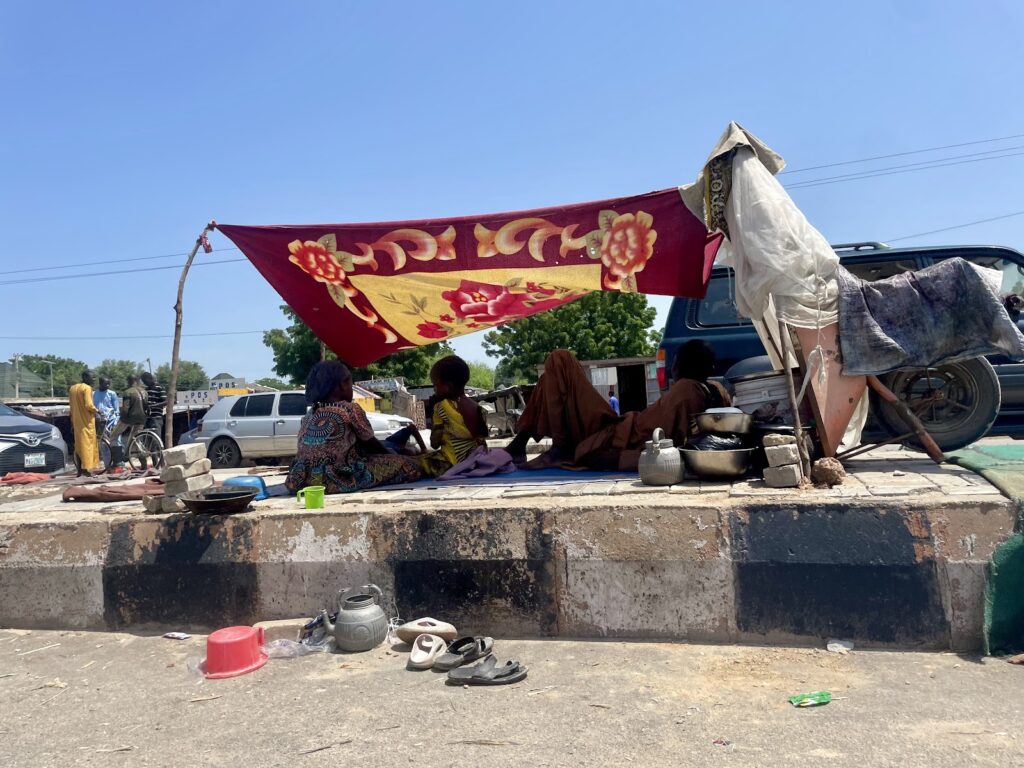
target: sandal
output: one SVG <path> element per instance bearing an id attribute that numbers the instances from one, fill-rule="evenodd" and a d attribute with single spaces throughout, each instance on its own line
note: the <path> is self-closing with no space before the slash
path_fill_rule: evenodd
<path id="1" fill-rule="evenodd" d="M 450 642 L 457 637 L 457 630 L 453 625 L 427 617 L 408 622 L 396 628 L 395 633 L 401 641 L 411 645 L 420 634 L 432 634 Z"/>
<path id="2" fill-rule="evenodd" d="M 448 674 L 447 682 L 451 684 L 489 686 L 510 684 L 519 682 L 527 676 L 528 669 L 515 661 L 509 661 L 498 668 L 496 658 L 492 653 L 482 662 L 474 666 L 451 670 Z"/>
<path id="3" fill-rule="evenodd" d="M 413 644 L 407 665 L 411 669 L 430 669 L 434 663 L 447 649 L 447 644 L 443 638 L 430 634 L 418 635 Z"/>
<path id="4" fill-rule="evenodd" d="M 487 656 L 493 647 L 493 638 L 487 637 L 471 637 L 467 636 L 456 640 L 449 646 L 447 652 L 437 658 L 433 664 L 433 668 L 442 671 L 447 671 Z"/>

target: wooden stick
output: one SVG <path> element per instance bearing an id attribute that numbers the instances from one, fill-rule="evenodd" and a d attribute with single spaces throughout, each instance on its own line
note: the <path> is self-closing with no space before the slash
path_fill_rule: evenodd
<path id="1" fill-rule="evenodd" d="M 867 375 L 867 383 L 881 398 L 889 403 L 920 441 L 923 448 L 927 454 L 935 463 L 940 464 L 945 461 L 945 456 L 918 418 L 903 401 L 902 401 L 874 375 Z"/>
<path id="2" fill-rule="evenodd" d="M 796 438 L 802 478 L 807 481 L 811 475 L 810 460 L 804 440 L 792 369 L 789 365 L 790 341 L 789 330 L 784 321 L 779 319 L 780 342 L 782 350 L 783 369 L 786 385 L 788 401 L 793 413 L 794 425 L 794 434 Z"/>
<path id="3" fill-rule="evenodd" d="M 205 236 L 216 227 L 216 222 L 211 219 L 198 237 L 183 267 L 179 280 L 175 310 L 175 326 L 171 362 L 170 377 L 167 392 L 167 400 L 165 408 L 164 443 L 166 448 L 173 447 L 173 426 L 174 406 L 176 399 L 180 360 L 179 359 L 183 315 L 182 302 L 185 283 L 189 270 Z"/>

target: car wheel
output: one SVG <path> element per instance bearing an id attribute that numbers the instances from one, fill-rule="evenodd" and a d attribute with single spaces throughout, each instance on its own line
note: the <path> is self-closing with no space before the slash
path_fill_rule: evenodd
<path id="1" fill-rule="evenodd" d="M 927 431 L 943 451 L 956 450 L 980 439 L 989 431 L 999 412 L 1001 401 L 1001 390 L 997 374 L 991 364 L 983 358 L 975 358 L 926 369 L 898 371 L 883 377 L 882 381 L 921 421 Z M 906 433 L 909 429 L 892 406 L 879 399 L 876 403 L 876 414 L 884 429 L 894 436 Z M 905 444 L 919 448 L 920 444 L 916 437 L 906 439 Z"/>
<path id="2" fill-rule="evenodd" d="M 242 459 L 240 450 L 237 444 L 229 438 L 218 438 L 210 444 L 208 451 L 208 456 L 211 461 L 212 467 L 216 469 L 230 469 L 237 468 L 240 464 Z"/>

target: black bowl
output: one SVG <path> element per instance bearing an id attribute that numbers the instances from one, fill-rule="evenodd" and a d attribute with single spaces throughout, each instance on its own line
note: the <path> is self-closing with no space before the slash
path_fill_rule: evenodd
<path id="1" fill-rule="evenodd" d="M 247 488 L 239 489 L 215 489 L 196 491 L 183 495 L 181 499 L 187 508 L 195 514 L 209 514 L 222 515 L 239 513 L 245 510 L 258 494 L 258 490 Z"/>

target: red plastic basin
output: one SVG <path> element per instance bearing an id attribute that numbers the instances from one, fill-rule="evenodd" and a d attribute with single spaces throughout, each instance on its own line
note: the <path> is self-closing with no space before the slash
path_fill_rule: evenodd
<path id="1" fill-rule="evenodd" d="M 234 626 L 220 629 L 210 634 L 207 640 L 207 652 L 205 668 L 205 678 L 220 679 L 238 676 L 258 669 L 266 663 L 268 657 L 260 651 L 264 638 L 263 629 L 249 626 Z"/>

